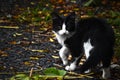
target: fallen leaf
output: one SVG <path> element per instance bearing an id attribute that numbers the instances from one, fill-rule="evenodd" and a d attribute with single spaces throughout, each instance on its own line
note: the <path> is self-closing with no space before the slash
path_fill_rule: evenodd
<path id="1" fill-rule="evenodd" d="M 5 51 L 0 50 L 0 56 L 3 56 L 1 57 L 5 56 L 4 57 L 9 55 L 8 54 L 8 53 L 3 52 Z"/>
<path id="2" fill-rule="evenodd" d="M 51 56 L 56 59 L 60 58 L 58 57 L 60 56 L 53 56 L 55 55 Z"/>
<path id="3" fill-rule="evenodd" d="M 25 60 L 24 64 L 29 66 L 33 66 L 35 64 L 30 63 L 32 62 L 26 61 Z"/>
<path id="4" fill-rule="evenodd" d="M 15 41 L 12 41 L 8 43 L 12 44 L 17 44 L 17 42 Z"/>
<path id="5" fill-rule="evenodd" d="M 15 33 L 16 36 L 21 36 L 23 34 L 19 33 Z"/>
<path id="6" fill-rule="evenodd" d="M 37 50 L 33 49 L 30 51 L 37 52 L 42 52 L 40 53 L 44 52 L 48 52 L 48 50 Z"/>
<path id="7" fill-rule="evenodd" d="M 54 39 L 50 38 L 49 40 L 50 42 L 54 42 Z"/>
<path id="8" fill-rule="evenodd" d="M 38 60 L 39 58 L 35 56 L 36 57 L 30 57 L 31 60 Z"/>
<path id="9" fill-rule="evenodd" d="M 12 29 L 13 28 L 14 29 L 18 29 L 20 27 L 16 26 L 0 26 L 0 28 L 5 28 Z"/>
<path id="10" fill-rule="evenodd" d="M 63 13 L 64 11 L 65 10 L 60 10 L 59 13 Z"/>

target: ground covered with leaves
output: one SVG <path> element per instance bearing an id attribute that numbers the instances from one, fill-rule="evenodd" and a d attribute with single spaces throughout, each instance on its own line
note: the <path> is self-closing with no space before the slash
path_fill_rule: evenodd
<path id="1" fill-rule="evenodd" d="M 51 31 L 37 31 L 33 28 L 31 28 L 25 25 L 21 26 L 5 27 L 0 28 L 0 38 L 1 36 L 0 43 L 0 79 L 3 79 L 8 78 L 16 74 L 25 73 L 29 73 L 32 68 L 34 73 L 35 72 L 36 72 L 40 74 L 41 71 L 47 68 L 54 67 L 55 67 L 59 69 L 64 69 L 58 55 L 58 51 L 60 48 L 61 47 L 53 37 L 53 35 Z M 120 69 L 119 67 L 115 67 L 111 69 L 112 77 L 112 79 L 116 80 L 120 79 L 119 73 L 120 75 Z M 91 77 L 95 77 L 99 79 L 101 73 L 99 70 L 95 76 L 95 74 L 90 75 Z M 117 65 L 119 66 L 118 62 Z"/>
<path id="2" fill-rule="evenodd" d="M 112 2 L 110 3 L 111 7 L 105 7 L 98 10 L 97 11 L 98 7 L 92 8 L 94 7 L 77 7 L 75 3 L 67 2 L 68 6 L 63 0 L 58 0 L 58 3 L 54 0 L 47 1 L 43 2 L 42 0 L 30 1 L 24 0 L 23 4 L 18 3 L 14 3 L 16 4 L 13 10 L 6 8 L 8 6 L 6 6 L 4 10 L 1 10 L 0 19 L 0 79 L 6 79 L 6 80 L 13 76 L 17 74 L 28 74 L 29 78 L 32 74 L 43 74 L 42 71 L 47 68 L 56 67 L 57 69 L 64 70 L 64 68 L 58 55 L 58 52 L 61 47 L 57 42 L 51 29 L 51 19 L 50 14 L 53 10 L 54 9 L 60 14 L 64 14 L 65 17 L 69 12 L 75 11 L 78 15 L 81 14 L 80 16 L 83 17 L 94 16 L 107 18 L 112 25 L 115 32 L 116 38 L 115 53 L 115 57 L 114 57 L 112 62 L 111 69 L 112 76 L 110 80 L 120 80 L 120 60 L 119 56 L 120 48 L 119 44 L 120 40 L 120 22 L 119 24 L 120 18 L 119 7 L 120 3 L 116 2 Z M 79 78 L 82 80 L 100 80 L 101 78 L 101 72 L 100 70 L 96 70 L 95 72 L 83 75 L 78 74 L 78 71 L 75 71 L 75 73 L 71 72 L 67 72 L 68 77 L 73 76 L 77 78 L 75 79 Z M 57 80 L 59 79 L 55 78 L 51 80 Z M 97 14 L 95 16 L 95 10 Z M 89 3 L 85 4 L 88 5 L 88 4 Z M 84 58 L 83 61 L 85 60 Z"/>

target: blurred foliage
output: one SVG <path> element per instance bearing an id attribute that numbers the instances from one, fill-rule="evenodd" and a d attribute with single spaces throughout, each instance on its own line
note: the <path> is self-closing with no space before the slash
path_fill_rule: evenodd
<path id="1" fill-rule="evenodd" d="M 120 12 L 119 11 L 115 11 L 115 12 L 111 10 L 110 10 L 109 14 L 111 17 L 109 20 L 110 23 L 115 26 L 120 26 Z"/>
<path id="2" fill-rule="evenodd" d="M 16 76 L 11 77 L 11 79 L 9 80 L 50 80 L 48 79 L 53 80 L 62 80 L 64 76 L 65 76 L 67 72 L 65 70 L 61 70 L 54 68 L 56 67 L 53 67 L 45 69 L 44 68 L 43 73 L 45 75 L 37 75 L 39 74 L 32 75 L 32 73 L 30 72 L 31 75 L 25 74 L 25 73 L 14 75 Z"/>
<path id="3" fill-rule="evenodd" d="M 120 26 L 114 29 L 115 33 L 116 42 L 115 43 L 115 56 L 118 58 L 120 58 Z M 119 22 L 120 22 L 120 21 L 119 20 Z"/>
<path id="4" fill-rule="evenodd" d="M 48 68 L 43 71 L 43 72 L 45 75 L 49 75 L 56 76 L 56 75 L 60 76 L 64 76 L 66 73 L 66 71 L 65 70 L 61 70 L 54 68 L 56 67 L 50 67 L 52 68 Z"/>
<path id="5" fill-rule="evenodd" d="M 38 74 L 33 74 L 34 71 L 31 72 L 31 70 L 29 74 L 24 73 L 20 73 L 10 78 L 10 80 L 74 80 L 78 79 L 82 80 L 80 79 L 85 80 L 92 80 L 90 79 L 94 80 L 92 76 L 93 73 L 81 74 L 76 73 L 71 71 L 70 72 L 63 70 L 58 69 L 54 67 L 49 67 L 51 68 L 47 68 L 41 71 L 43 73 L 40 74 L 36 73 Z"/>
<path id="6" fill-rule="evenodd" d="M 50 4 L 49 1 L 44 1 L 40 0 L 38 3 L 34 2 L 29 3 L 32 5 L 25 8 L 24 7 L 21 11 L 21 13 L 14 17 L 15 19 L 16 20 L 20 22 L 21 23 L 25 23 L 30 24 L 30 23 L 34 25 L 35 26 L 45 26 L 43 25 L 47 26 L 49 25 L 47 25 L 49 20 L 50 20 L 50 14 L 49 13 L 51 12 L 51 8 L 52 9 Z"/>

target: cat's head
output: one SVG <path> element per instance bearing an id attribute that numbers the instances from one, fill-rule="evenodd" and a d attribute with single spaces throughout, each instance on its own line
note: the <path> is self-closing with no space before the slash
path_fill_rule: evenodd
<path id="1" fill-rule="evenodd" d="M 52 28 L 53 32 L 59 35 L 67 35 L 74 32 L 75 30 L 75 12 L 73 12 L 64 18 L 58 15 L 58 14 L 54 12 L 51 14 L 53 22 L 52 24 Z"/>

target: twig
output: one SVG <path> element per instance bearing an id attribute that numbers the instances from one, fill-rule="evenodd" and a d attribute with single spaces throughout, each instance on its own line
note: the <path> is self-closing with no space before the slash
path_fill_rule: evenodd
<path id="1" fill-rule="evenodd" d="M 87 78 L 94 78 L 90 76 L 84 76 L 86 75 L 82 76 L 84 75 L 75 76 L 71 76 L 67 75 L 63 76 L 55 75 L 56 76 L 48 75 L 40 75 L 40 77 L 41 77 L 45 78 L 43 77 L 50 78 L 54 78 L 58 77 L 56 78 L 67 79 L 73 79 L 80 78 L 78 79 L 86 77 Z"/>
<path id="2" fill-rule="evenodd" d="M 52 37 L 54 36 L 52 35 L 43 34 L 40 33 L 36 35 L 42 36 L 46 36 L 47 37 L 48 36 L 49 38 L 49 36 Z M 35 35 L 31 35 L 34 37 Z"/>
<path id="3" fill-rule="evenodd" d="M 78 74 L 74 72 L 68 72 L 69 74 L 79 77 L 84 77 L 93 78 L 92 76 L 88 76 L 91 75 L 94 73 L 84 74 Z"/>
<path id="4" fill-rule="evenodd" d="M 27 71 L 23 72 L 6 72 L 0 73 L 0 75 L 7 74 L 21 74 L 30 73 L 30 71 Z M 42 70 L 35 70 L 32 72 L 40 72 Z"/>
<path id="5" fill-rule="evenodd" d="M 33 68 L 31 68 L 30 72 L 29 77 L 31 77 L 33 72 Z"/>
<path id="6" fill-rule="evenodd" d="M 56 64 L 54 63 L 53 65 L 60 68 L 62 68 L 64 67 L 58 64 Z"/>
<path id="7" fill-rule="evenodd" d="M 13 29 L 19 29 L 19 27 L 17 26 L 0 26 L 0 28 L 4 28 Z"/>

